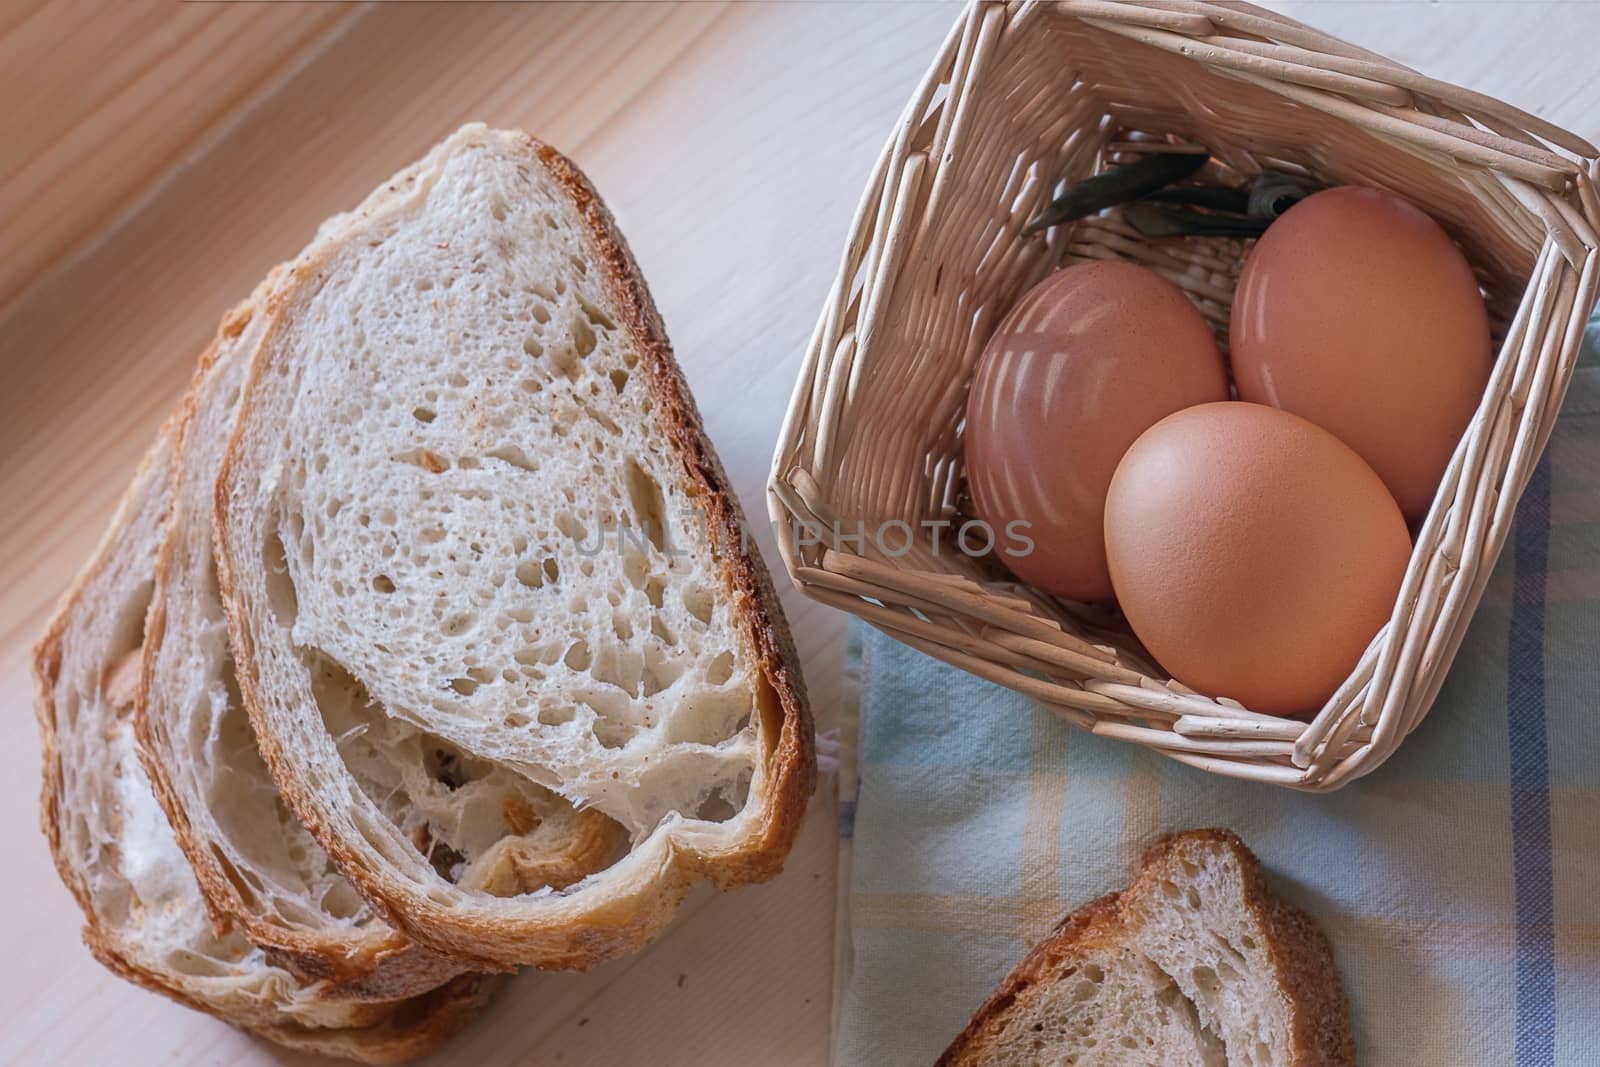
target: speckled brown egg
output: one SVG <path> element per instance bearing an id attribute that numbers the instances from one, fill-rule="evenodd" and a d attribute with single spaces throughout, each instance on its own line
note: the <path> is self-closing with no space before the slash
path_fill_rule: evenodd
<path id="1" fill-rule="evenodd" d="M 1231 317 L 1231 360 L 1240 399 L 1273 405 L 1307 418 L 1344 441 L 1377 471 L 1413 523 L 1424 518 L 1446 467 L 1485 390 L 1492 363 L 1490 326 L 1478 283 L 1464 255 L 1435 220 L 1406 200 L 1375 189 L 1340 187 L 1313 194 L 1275 221 L 1251 252 L 1241 273 Z"/>
<path id="2" fill-rule="evenodd" d="M 994 333 L 981 359 L 969 398 L 965 436 L 966 474 L 976 516 L 990 526 L 1005 549 L 999 558 L 1022 580 L 1053 595 L 1089 602 L 1113 595 L 1102 533 L 1105 493 L 1123 453 L 1142 432 L 1168 414 L 1194 404 L 1227 399 L 1227 379 L 1222 357 L 1203 317 L 1176 286 L 1145 268 L 1115 260 L 1072 266 L 1052 274 L 1024 295 Z M 1011 528 L 1025 536 L 1006 536 Z"/>
<path id="3" fill-rule="evenodd" d="M 1254 711 L 1285 715 L 1315 713 L 1354 668 L 1366 647 L 1391 614 L 1412 550 L 1406 523 L 1383 481 L 1351 448 L 1307 420 L 1267 406 L 1239 401 L 1196 406 L 1163 419 L 1137 439 L 1115 471 L 1106 502 L 1105 533 L 1110 572 L 1120 606 L 1137 637 L 1171 676 L 1207 696 L 1233 698 Z"/>

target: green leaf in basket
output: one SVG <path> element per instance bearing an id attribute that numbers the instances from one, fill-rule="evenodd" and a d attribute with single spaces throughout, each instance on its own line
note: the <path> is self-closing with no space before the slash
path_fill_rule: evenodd
<path id="1" fill-rule="evenodd" d="M 1148 237 L 1204 236 L 1246 238 L 1259 236 L 1267 227 L 1271 220 L 1202 212 L 1191 208 L 1157 203 L 1143 202 L 1127 204 L 1123 210 L 1123 217 L 1137 232 Z"/>
<path id="2" fill-rule="evenodd" d="M 1198 207 L 1244 216 L 1249 210 L 1250 193 L 1245 189 L 1220 186 L 1175 186 L 1151 192 L 1143 199 L 1167 204 Z"/>
<path id="3" fill-rule="evenodd" d="M 1156 153 L 1128 164 L 1116 167 L 1072 185 L 1047 208 L 1027 224 L 1023 231 L 1025 236 L 1047 228 L 1089 216 L 1109 207 L 1127 203 L 1193 175 L 1208 162 L 1209 156 L 1203 153 Z"/>

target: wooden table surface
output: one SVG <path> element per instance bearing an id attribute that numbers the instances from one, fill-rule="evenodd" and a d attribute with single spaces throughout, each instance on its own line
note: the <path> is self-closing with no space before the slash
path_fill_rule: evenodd
<path id="1" fill-rule="evenodd" d="M 764 515 L 763 484 L 778 425 L 870 163 L 958 9 L 947 3 L 867 4 L 345 5 L 7 0 L 0 8 L 0 432 L 0 847 L 8 862 L 0 882 L 0 1058 L 8 1062 L 136 1065 L 294 1061 L 271 1047 L 110 977 L 79 944 L 77 909 L 55 877 L 37 822 L 38 756 L 26 655 L 55 598 L 97 538 L 120 490 L 222 312 L 334 213 L 466 119 L 528 128 L 579 160 L 614 209 L 651 285 L 708 426 L 750 515 Z M 475 1029 L 436 1059 L 443 1064 L 824 1063 L 828 1054 L 835 860 L 833 785 L 825 780 L 786 872 L 770 885 L 726 894 L 698 893 L 651 950 L 582 975 L 523 975 Z M 1353 3 L 1325 1 L 1272 6 L 1432 74 L 1496 95 L 1600 140 L 1600 6 L 1581 3 Z M 835 722 L 844 628 L 841 616 L 798 599 L 780 578 L 822 732 Z"/>

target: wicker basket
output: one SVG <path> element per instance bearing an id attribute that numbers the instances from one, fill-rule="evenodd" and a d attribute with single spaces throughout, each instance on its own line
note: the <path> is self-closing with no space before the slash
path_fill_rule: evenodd
<path id="1" fill-rule="evenodd" d="M 966 9 L 910 102 L 873 173 L 782 430 L 768 502 L 790 576 L 808 595 L 857 615 L 915 648 L 1031 696 L 1091 732 L 1143 744 L 1204 770 L 1310 790 L 1330 790 L 1382 764 L 1432 704 L 1506 537 L 1515 507 L 1557 416 L 1597 287 L 1596 149 L 1577 137 L 1498 101 L 1435 81 L 1287 19 L 1246 5 L 1185 2 L 1139 5 L 1073 0 L 1062 3 L 976 4 Z M 1490 384 L 1422 526 L 1395 610 L 1347 681 L 1309 724 L 1197 695 L 1160 674 L 1113 612 L 1049 600 L 963 553 L 937 549 L 935 522 L 960 519 L 962 420 L 969 381 L 988 336 L 1019 295 L 1063 261 L 1117 256 L 1155 268 L 1189 293 L 1225 342 L 1231 294 L 1246 245 L 1229 239 L 1145 240 L 1111 213 L 1026 239 L 1018 231 L 1064 185 L 1134 153 L 1187 142 L 1208 147 L 1226 180 L 1275 167 L 1322 183 L 1382 186 L 1423 205 L 1464 247 L 1487 293 L 1499 353 Z M 894 545 L 859 533 L 896 529 Z"/>

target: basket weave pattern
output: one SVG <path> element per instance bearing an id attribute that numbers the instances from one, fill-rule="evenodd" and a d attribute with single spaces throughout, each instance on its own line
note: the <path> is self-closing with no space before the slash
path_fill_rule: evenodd
<path id="1" fill-rule="evenodd" d="M 1513 512 L 1556 418 L 1597 288 L 1596 149 L 1574 135 L 1490 98 L 1441 83 L 1287 19 L 1246 5 L 1185 1 L 1140 5 L 1073 0 L 969 6 L 901 117 L 873 172 L 780 437 L 768 494 L 772 519 L 788 531 L 778 543 L 796 586 L 934 656 L 1033 697 L 1073 723 L 1215 772 L 1311 790 L 1329 790 L 1380 765 L 1419 722 L 1433 701 L 1508 532 Z M 948 523 L 962 520 L 961 431 L 968 386 L 987 338 L 1019 296 L 1058 265 L 1079 259 L 1122 258 L 1153 268 L 1186 290 L 1225 344 L 1229 307 L 1246 243 L 1220 238 L 1144 239 L 1112 213 L 1023 239 L 1019 231 L 1066 184 L 1143 152 L 1203 145 L 1215 158 L 1207 176 L 1237 182 L 1269 167 L 1320 183 L 1385 187 L 1424 207 L 1466 250 L 1487 295 L 1498 353 L 1487 393 L 1454 455 L 1421 531 L 1393 613 L 1347 681 L 1309 724 L 1255 713 L 1232 702 L 1197 695 L 1159 672 L 1114 612 L 1054 601 L 1016 583 L 992 565 L 953 550 Z M 883 528 L 901 522 L 891 544 L 849 535 Z"/>

